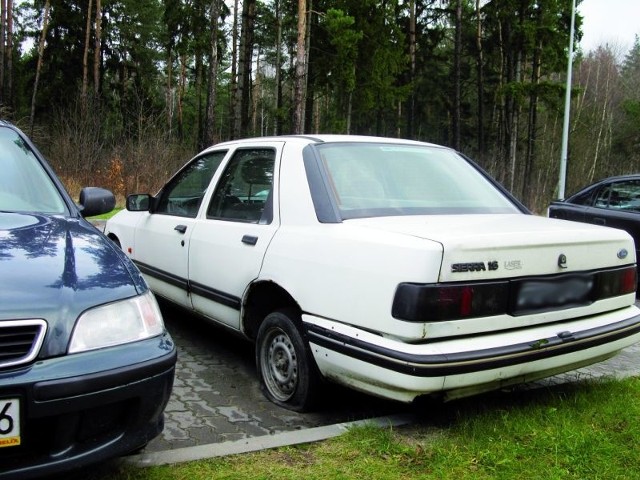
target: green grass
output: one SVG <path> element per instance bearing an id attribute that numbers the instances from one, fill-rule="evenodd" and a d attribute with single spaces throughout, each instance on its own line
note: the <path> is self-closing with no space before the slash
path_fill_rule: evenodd
<path id="1" fill-rule="evenodd" d="M 168 466 L 139 468 L 128 465 L 112 466 L 108 473 L 99 477 L 116 480 L 213 479 L 446 479 L 617 479 L 640 478 L 640 378 L 621 381 L 600 381 L 528 391 L 484 395 L 444 405 L 423 405 L 421 422 L 412 426 L 393 429 L 370 427 L 356 428 L 337 438 L 313 444 Z"/>

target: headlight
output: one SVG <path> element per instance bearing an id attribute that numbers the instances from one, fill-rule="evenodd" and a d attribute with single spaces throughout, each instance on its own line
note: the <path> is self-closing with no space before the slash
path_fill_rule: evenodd
<path id="1" fill-rule="evenodd" d="M 143 295 L 94 308 L 83 313 L 78 319 L 70 342 L 69 353 L 74 353 L 117 345 L 132 342 L 159 335 L 165 330 L 161 314 L 155 298 L 150 291 Z"/>

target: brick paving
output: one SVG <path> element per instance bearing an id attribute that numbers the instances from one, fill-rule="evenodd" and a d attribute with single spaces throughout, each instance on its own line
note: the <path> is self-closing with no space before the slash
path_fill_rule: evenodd
<path id="1" fill-rule="evenodd" d="M 340 423 L 393 413 L 408 408 L 394 402 L 384 401 L 335 386 L 327 386 L 322 411 L 302 414 L 281 408 L 267 400 L 260 391 L 255 366 L 253 345 L 216 326 L 163 303 L 162 307 L 166 325 L 178 347 L 178 362 L 173 392 L 165 412 L 165 429 L 161 435 L 148 444 L 145 453 L 196 446 L 205 443 L 219 443 Z"/>
<path id="2" fill-rule="evenodd" d="M 252 344 L 234 336 L 229 332 L 167 305 L 162 304 L 165 321 L 178 347 L 178 365 L 173 393 L 165 413 L 166 422 L 163 434 L 149 443 L 144 453 L 157 452 L 201 445 L 236 441 L 262 436 L 307 429 L 392 414 L 410 413 L 411 408 L 402 404 L 381 400 L 334 386 L 328 386 L 322 410 L 317 412 L 302 414 L 283 409 L 269 402 L 260 391 L 256 375 Z M 618 355 L 604 362 L 539 381 L 525 387 L 547 386 L 607 376 L 621 378 L 638 374 L 640 367 L 640 343 L 626 349 Z"/>

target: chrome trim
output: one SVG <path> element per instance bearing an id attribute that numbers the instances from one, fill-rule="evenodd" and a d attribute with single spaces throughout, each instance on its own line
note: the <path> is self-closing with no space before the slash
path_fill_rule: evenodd
<path id="1" fill-rule="evenodd" d="M 28 363 L 34 360 L 38 354 L 43 343 L 47 329 L 47 323 L 42 319 L 29 319 L 25 320 L 0 320 L 0 336 L 5 328 L 16 327 L 31 327 L 35 326 L 39 328 L 32 341 L 31 346 L 26 355 L 4 362 L 0 361 L 0 368 L 4 369 L 4 368 L 17 366 Z"/>

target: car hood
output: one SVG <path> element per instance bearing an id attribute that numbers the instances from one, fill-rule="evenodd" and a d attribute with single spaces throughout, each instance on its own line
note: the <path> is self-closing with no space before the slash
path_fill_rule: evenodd
<path id="1" fill-rule="evenodd" d="M 442 244 L 443 254 L 440 281 L 476 280 L 535 275 L 545 275 L 633 264 L 636 260 L 633 239 L 624 231 L 615 229 L 524 214 L 511 214 L 489 215 L 455 215 L 373 218 L 348 221 L 363 227 L 382 230 L 417 237 Z"/>
<path id="2" fill-rule="evenodd" d="M 40 357 L 63 354 L 66 350 L 70 334 L 79 315 L 88 308 L 139 294 L 147 288 L 139 273 L 115 246 L 84 219 L 56 216 L 34 215 L 0 212 L 0 320 L 44 318 L 48 326 L 47 336 Z"/>

